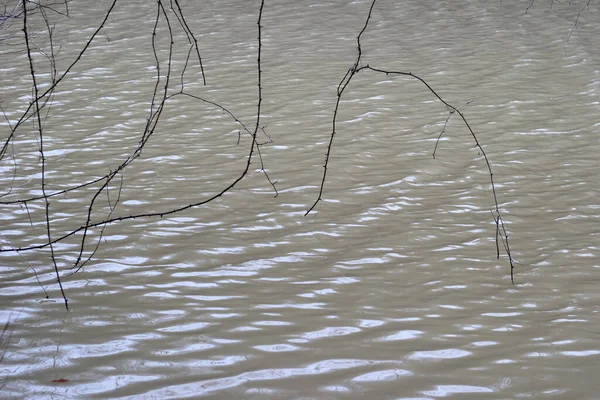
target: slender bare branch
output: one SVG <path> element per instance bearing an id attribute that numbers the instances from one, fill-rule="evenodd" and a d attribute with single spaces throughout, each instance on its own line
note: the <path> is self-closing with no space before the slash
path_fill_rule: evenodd
<path id="1" fill-rule="evenodd" d="M 60 75 L 60 77 L 41 94 L 38 94 L 35 100 L 31 102 L 17 122 L 13 127 L 9 136 L 0 150 L 0 161 L 4 156 L 8 145 L 13 138 L 18 128 L 27 118 L 34 103 L 38 104 L 40 100 L 55 90 L 56 86 L 68 75 L 74 66 L 78 63 L 97 35 L 104 26 L 112 12 L 118 0 L 113 0 L 113 1 L 100 25 L 91 36 L 86 43 L 75 59 L 67 68 L 64 73 Z M 22 2 L 26 5 L 26 1 Z"/>
<path id="2" fill-rule="evenodd" d="M 44 151 L 44 136 L 39 105 L 39 93 L 29 38 L 27 19 L 28 12 L 27 9 L 27 0 L 22 0 L 23 8 L 23 29 L 30 69 L 34 94 L 33 104 L 36 117 L 37 128 L 39 137 L 39 149 L 41 161 L 41 189 L 44 197 L 46 229 L 48 242 L 52 243 L 50 212 L 50 203 L 46 195 L 46 159 Z M 68 301 L 62 283 L 56 259 L 53 245 L 50 245 L 50 254 L 57 280 L 66 308 L 68 309 Z"/>
<path id="3" fill-rule="evenodd" d="M 489 174 L 494 203 L 494 218 L 496 225 L 496 246 L 499 249 L 498 233 L 502 230 L 504 247 L 509 259 L 511 280 L 514 284 L 514 261 L 511 254 L 508 239 L 504 223 L 499 207 L 493 175 L 492 168 L 486 153 L 480 143 L 475 133 L 462 112 L 457 108 L 446 101 L 422 78 L 410 72 L 395 71 L 391 71 L 366 65 L 360 65 L 362 56 L 361 37 L 366 30 L 369 23 L 376 0 L 372 0 L 365 23 L 357 37 L 357 54 L 356 59 L 353 65 L 345 74 L 338 86 L 337 91 L 337 97 L 332 119 L 332 130 L 327 150 L 321 182 L 318 196 L 310 208 L 306 211 L 305 215 L 308 215 L 322 199 L 332 148 L 333 142 L 337 132 L 337 120 L 340 102 L 343 94 L 355 75 L 363 71 L 368 71 L 380 73 L 387 75 L 407 76 L 415 79 L 419 81 L 441 102 L 446 106 L 450 114 L 446 120 L 442 134 L 449 119 L 454 113 L 458 114 L 471 134 L 476 146 L 484 158 Z M 532 0 L 530 6 L 532 6 L 534 0 Z M 499 250 L 496 255 L 499 257 Z M 435 157 L 435 148 L 433 156 Z"/>

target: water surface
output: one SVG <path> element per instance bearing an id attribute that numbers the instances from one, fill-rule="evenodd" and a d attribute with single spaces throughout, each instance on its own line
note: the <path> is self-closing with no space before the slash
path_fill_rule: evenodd
<path id="1" fill-rule="evenodd" d="M 599 91 L 598 6 L 593 1 L 566 42 L 579 10 L 564 4 L 537 4 L 525 14 L 525 2 L 377 2 L 362 41 L 363 65 L 418 74 L 449 102 L 461 107 L 490 159 L 514 258 L 519 261 L 513 285 L 506 255 L 496 260 L 494 203 L 485 162 L 466 127 L 455 117 L 451 118 L 433 160 L 432 153 L 449 111 L 417 80 L 362 72 L 353 79 L 342 99 L 323 200 L 308 217 L 303 215 L 317 198 L 336 99 L 336 87 L 356 58 L 356 36 L 364 24 L 370 2 L 268 1 L 262 17 L 262 126 L 274 142 L 261 147 L 265 167 L 278 190 L 277 198 L 255 158 L 248 177 L 217 201 L 162 218 L 141 218 L 108 225 L 96 254 L 80 272 L 70 275 L 80 237 L 65 240 L 55 248 L 71 310 L 64 309 L 48 250 L 0 254 L 2 321 L 10 321 L 10 338 L 3 336 L 4 357 L 0 366 L 3 398 L 286 398 L 503 399 L 524 398 L 595 399 L 598 392 L 600 276 L 598 218 Z M 57 92 L 44 125 L 48 190 L 60 190 L 104 175 L 134 152 L 147 121 L 156 70 L 151 43 L 156 6 L 140 2 L 123 2 Z M 181 96 L 170 99 L 142 156 L 125 169 L 116 216 L 171 210 L 213 196 L 236 179 L 244 169 L 251 139 L 229 115 L 209 104 Z M 202 54 L 207 87 L 197 66 L 190 65 L 185 76 L 185 91 L 225 106 L 251 130 L 256 120 L 257 82 L 256 70 L 258 2 L 181 2 Z M 30 121 L 20 129 L 1 166 L 2 202 L 40 195 L 40 162 L 35 128 Z M 56 18 L 57 70 L 66 69 L 111 5 L 105 2 L 70 3 L 71 19 Z M 0 45 L 0 92 L 3 110 L 13 125 L 30 102 L 31 86 L 26 54 Z M 44 203 L 2 204 L 2 249 L 45 241 Z M 92 188 L 53 197 L 51 212 L 55 236 L 84 225 Z M 174 20 L 174 91 L 187 54 L 187 39 Z M 119 192 L 120 176 L 95 206 L 94 220 L 106 218 Z M 162 25 L 156 45 L 163 68 L 169 41 Z M 11 132 L 4 119 L 0 128 L 3 140 Z M 100 231 L 94 230 L 88 250 L 93 250 Z M 37 42 L 46 44 L 39 18 Z M 9 29 L 20 35 L 22 18 Z M 40 67 L 40 79 L 46 83 L 50 76 Z M 51 297 L 47 300 L 31 268 Z"/>

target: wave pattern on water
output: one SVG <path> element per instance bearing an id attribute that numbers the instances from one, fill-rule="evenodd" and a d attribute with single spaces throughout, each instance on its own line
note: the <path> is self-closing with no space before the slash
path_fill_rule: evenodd
<path id="1" fill-rule="evenodd" d="M 360 73 L 342 98 L 324 200 L 309 217 L 303 215 L 317 194 L 335 102 L 335 87 L 355 58 L 357 32 L 364 23 L 368 2 L 341 4 L 277 1 L 265 5 L 263 69 L 263 125 L 275 143 L 261 148 L 268 174 L 278 181 L 278 198 L 260 173 L 253 173 L 231 192 L 211 204 L 161 219 L 137 219 L 107 226 L 95 258 L 74 276 L 69 270 L 79 238 L 56 247 L 72 309 L 66 312 L 57 298 L 53 272 L 45 251 L 0 254 L 0 321 L 9 321 L 1 346 L 0 385 L 5 398 L 189 398 L 218 396 L 225 398 L 458 398 L 500 399 L 524 397 L 594 399 L 597 395 L 600 265 L 598 239 L 600 125 L 596 122 L 599 82 L 593 38 L 599 26 L 590 21 L 564 46 L 565 32 L 573 23 L 566 4 L 549 14 L 536 7 L 523 16 L 522 4 L 459 2 L 378 2 L 364 37 L 365 64 L 417 73 L 454 104 L 470 103 L 462 108 L 491 160 L 500 203 L 518 264 L 515 285 L 511 285 L 506 257 L 495 258 L 493 199 L 484 161 L 464 127 L 452 117 L 433 160 L 432 153 L 448 112 L 416 80 Z M 121 5 L 107 27 L 104 40 L 57 93 L 47 124 L 48 175 L 55 191 L 102 175 L 134 151 L 147 118 L 154 68 L 147 51 L 153 15 L 133 2 Z M 218 109 L 175 97 L 143 155 L 125 171 L 118 215 L 160 211 L 212 196 L 238 176 L 244 167 L 249 137 L 238 133 L 239 126 Z M 211 0 L 202 6 L 184 5 L 206 57 L 207 89 L 190 77 L 189 90 L 226 104 L 251 127 L 255 110 L 256 4 Z M 32 135 L 15 138 L 14 155 L 0 164 L 0 181 L 24 196 L 39 195 L 39 159 Z M 27 209 L 17 204 L 2 207 L 2 245 L 33 245 L 45 241 L 44 205 L 32 203 Z M 0 84 L 7 118 L 14 124 L 18 109 L 29 101 L 28 74 L 13 66 L 0 48 Z M 85 223 L 89 191 L 83 190 L 53 199 L 57 232 Z M 93 26 L 105 2 L 96 7 L 73 4 L 73 18 L 58 31 L 66 60 L 80 43 L 81 26 Z M 582 14 L 592 19 L 598 12 L 596 4 Z M 110 203 L 103 200 L 96 211 L 107 212 Z M 45 300 L 38 279 L 52 297 Z"/>

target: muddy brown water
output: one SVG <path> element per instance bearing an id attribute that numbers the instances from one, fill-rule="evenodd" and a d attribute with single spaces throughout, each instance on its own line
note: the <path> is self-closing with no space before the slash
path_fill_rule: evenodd
<path id="1" fill-rule="evenodd" d="M 433 159 L 431 154 L 449 111 L 415 79 L 362 72 L 353 79 L 342 100 L 324 199 L 308 217 L 303 215 L 317 197 L 336 97 L 336 87 L 356 56 L 356 36 L 364 24 L 370 2 L 279 1 L 266 2 L 262 23 L 263 105 L 261 123 L 274 142 L 261 147 L 264 163 L 280 194 L 276 199 L 255 158 L 249 176 L 219 200 L 168 217 L 135 219 L 109 225 L 94 258 L 77 274 L 69 275 L 78 240 L 67 240 L 55 247 L 71 309 L 65 312 L 47 250 L 0 254 L 0 315 L 10 328 L 3 338 L 4 357 L 0 366 L 1 398 L 209 398 L 580 399 L 600 399 L 599 135 L 600 131 L 600 11 L 594 2 L 583 12 L 572 36 L 566 41 L 579 9 L 563 4 L 535 3 L 526 16 L 524 2 L 377 2 L 363 40 L 363 65 L 419 74 L 450 103 L 461 107 L 489 156 L 517 267 L 513 286 L 506 256 L 495 257 L 493 202 L 485 163 L 460 119 L 451 118 Z M 92 46 L 57 92 L 44 125 L 48 190 L 56 190 L 103 175 L 134 151 L 147 118 L 155 72 L 150 40 L 157 5 L 138 1 L 120 3 Z M 219 109 L 189 98 L 177 97 L 168 103 L 157 129 L 141 157 L 125 170 L 116 216 L 164 210 L 193 203 L 214 194 L 234 180 L 245 167 L 250 137 L 238 134 L 239 126 Z M 202 86 L 198 68 L 191 66 L 185 77 L 187 91 L 224 105 L 252 129 L 256 115 L 256 23 L 259 3 L 228 1 L 181 2 L 200 44 L 208 86 Z M 40 194 L 40 162 L 32 122 L 21 128 L 1 166 L 2 202 Z M 31 88 L 26 55 L 0 43 L 0 99 L 7 118 L 14 122 L 30 101 Z M 100 21 L 110 2 L 70 3 L 71 19 L 57 23 L 54 39 L 59 46 L 58 68 L 63 70 Z M 43 202 L 27 206 L 0 205 L 2 249 L 44 242 Z M 83 225 L 91 189 L 56 197 L 50 203 L 55 234 Z M 176 28 L 174 69 L 180 72 L 186 52 L 185 35 Z M 108 214 L 108 199 L 102 196 L 94 217 Z M 163 28 L 158 36 L 161 57 L 169 45 Z M 51 297 L 45 300 L 32 268 Z M 0 127 L 4 141 L 10 130 L 4 118 Z M 22 18 L 7 30 L 20 34 Z M 40 26 L 36 41 L 48 44 Z M 111 186 L 111 202 L 119 193 L 117 184 Z"/>

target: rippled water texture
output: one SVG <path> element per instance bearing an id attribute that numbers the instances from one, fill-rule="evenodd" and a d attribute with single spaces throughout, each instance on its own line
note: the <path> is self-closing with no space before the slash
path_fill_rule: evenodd
<path id="1" fill-rule="evenodd" d="M 355 76 L 342 97 L 323 201 L 306 218 L 304 214 L 317 198 L 336 100 L 336 87 L 356 58 L 356 38 L 368 13 L 370 2 L 273 1 L 265 3 L 262 22 L 262 126 L 273 142 L 260 147 L 264 165 L 280 194 L 276 198 L 255 153 L 249 176 L 214 202 L 161 218 L 138 218 L 108 225 L 94 257 L 78 274 L 70 275 L 81 234 L 54 246 L 71 310 L 65 312 L 48 250 L 0 253 L 0 323 L 9 323 L 2 337 L 1 398 L 276 398 L 513 399 L 517 398 L 600 399 L 600 268 L 599 257 L 600 11 L 595 1 L 584 11 L 567 43 L 568 34 L 584 3 L 538 2 L 524 15 L 529 2 L 421 1 L 377 1 L 362 40 L 362 65 L 417 74 L 465 114 L 492 163 L 498 197 L 517 264 L 513 286 L 506 254 L 496 260 L 494 202 L 485 161 L 458 115 L 451 117 L 433 160 L 432 154 L 449 112 L 418 80 L 364 71 Z M 151 43 L 157 2 L 122 1 L 79 63 L 58 87 L 44 121 L 47 190 L 55 192 L 105 175 L 134 152 L 146 124 L 157 71 Z M 95 222 L 107 217 L 118 197 L 112 217 L 168 210 L 210 198 L 235 180 L 245 168 L 251 137 L 229 115 L 211 104 L 180 95 L 168 101 L 156 130 L 139 158 L 101 194 L 92 213 Z M 180 2 L 203 56 L 207 87 L 193 58 L 184 77 L 185 91 L 223 105 L 252 131 L 256 122 L 257 80 L 256 66 L 258 2 L 224 1 Z M 31 100 L 31 77 L 22 44 L 22 18 L 0 33 L 17 35 L 0 46 L 0 100 L 5 115 L 0 126 L 2 143 Z M 3 202 L 40 195 L 40 157 L 33 119 L 20 128 L 0 167 Z M 52 12 L 58 71 L 64 71 L 100 23 L 111 2 L 74 1 L 67 19 Z M 46 237 L 43 201 L 0 206 L 2 249 L 44 243 Z M 88 188 L 51 198 L 53 237 L 83 225 L 94 188 Z M 174 33 L 173 92 L 178 90 L 188 49 L 186 36 L 171 13 Z M 164 75 L 170 39 L 162 22 L 155 40 Z M 39 15 L 31 17 L 35 43 L 48 47 L 48 37 Z M 48 86 L 47 59 L 35 52 L 39 84 Z M 92 231 L 86 254 L 94 250 L 100 230 Z M 269 141 L 259 129 L 259 141 Z"/>

